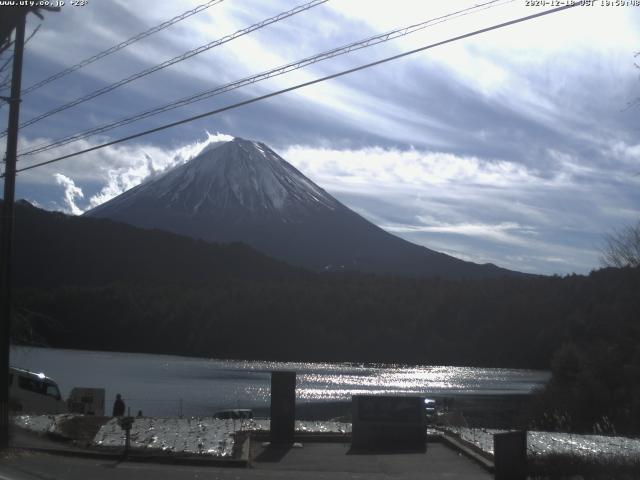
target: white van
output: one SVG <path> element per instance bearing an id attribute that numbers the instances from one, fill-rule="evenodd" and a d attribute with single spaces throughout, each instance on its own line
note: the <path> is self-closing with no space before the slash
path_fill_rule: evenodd
<path id="1" fill-rule="evenodd" d="M 63 413 L 67 411 L 66 405 L 61 396 L 57 383 L 52 379 L 47 377 L 42 373 L 36 373 L 13 367 L 9 367 L 9 405 L 11 410 L 17 413 Z"/>

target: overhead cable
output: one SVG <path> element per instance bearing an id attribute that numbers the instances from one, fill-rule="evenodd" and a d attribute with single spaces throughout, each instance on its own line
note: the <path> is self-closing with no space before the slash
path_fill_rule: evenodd
<path id="1" fill-rule="evenodd" d="M 45 118 L 73 107 L 104 94 L 133 81 L 192 57 L 237 38 L 312 8 L 327 2 L 329 0 L 313 0 L 255 24 L 214 41 L 210 42 L 195 49 L 191 50 L 171 59 L 137 73 L 119 81 L 99 89 L 91 93 L 78 98 L 22 123 L 19 128 L 23 128 L 38 122 Z M 0 138 L 7 135 L 5 130 L 0 136 Z"/>
<path id="2" fill-rule="evenodd" d="M 23 96 L 36 90 L 47 84 L 59 79 L 88 65 L 122 49 L 126 48 L 132 44 L 167 28 L 172 25 L 192 16 L 225 0 L 211 0 L 170 19 L 130 38 L 90 57 L 81 61 L 76 64 L 65 69 L 40 81 L 21 91 L 21 95 Z"/>
<path id="3" fill-rule="evenodd" d="M 33 38 L 40 28 L 42 24 L 39 24 L 30 34 L 24 41 L 25 48 L 29 41 Z M 8 88 L 10 84 L 10 79 L 8 79 L 9 75 L 8 74 L 7 79 L 0 80 L 0 90 L 3 89 Z M 1 74 L 11 63 L 13 59 L 13 52 L 0 69 Z"/>
<path id="4" fill-rule="evenodd" d="M 243 78 L 212 89 L 195 94 L 109 123 L 69 135 L 20 153 L 20 157 L 38 153 L 62 146 L 77 141 L 153 116 L 200 101 L 255 83 L 299 69 L 326 60 L 358 50 L 369 47 L 398 38 L 449 20 L 507 3 L 514 0 L 493 0 L 419 23 L 387 32 L 323 52 L 319 54 L 289 63 L 252 76 Z"/>
<path id="5" fill-rule="evenodd" d="M 243 106 L 257 102 L 302 88 L 382 64 L 420 52 L 487 32 L 555 13 L 575 7 L 583 3 L 576 2 L 542 12 L 526 16 L 477 30 L 392 56 L 333 74 L 302 83 L 264 95 L 256 97 L 197 115 L 114 140 L 89 148 L 24 167 L 15 171 L 22 172 L 84 154 L 127 141 L 154 133 Z"/>

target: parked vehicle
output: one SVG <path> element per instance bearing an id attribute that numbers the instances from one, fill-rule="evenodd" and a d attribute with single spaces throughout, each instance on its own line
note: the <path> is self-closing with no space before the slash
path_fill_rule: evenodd
<path id="1" fill-rule="evenodd" d="M 22 369 L 10 367 L 9 372 L 9 409 L 15 412 L 26 413 L 63 413 L 67 411 L 66 404 L 62 399 L 57 383 L 52 379 L 46 376 L 42 373 L 36 373 Z"/>
<path id="2" fill-rule="evenodd" d="M 213 419 L 240 419 L 245 420 L 253 418 L 253 414 L 252 410 L 248 409 L 231 409 L 227 410 L 223 410 L 218 412 L 214 414 Z"/>
<path id="3" fill-rule="evenodd" d="M 428 398 L 425 398 L 424 401 L 425 415 L 427 419 L 428 420 L 432 421 L 436 419 L 437 415 L 436 402 L 436 400 Z"/>

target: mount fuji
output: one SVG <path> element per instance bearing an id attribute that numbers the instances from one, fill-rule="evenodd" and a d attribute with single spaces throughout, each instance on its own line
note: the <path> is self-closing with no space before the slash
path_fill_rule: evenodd
<path id="1" fill-rule="evenodd" d="M 315 270 L 341 270 L 426 277 L 469 278 L 483 278 L 517 274 L 490 264 L 477 264 L 461 260 L 408 242 L 381 229 L 345 206 L 305 176 L 263 143 L 235 138 L 229 141 L 212 143 L 190 161 L 152 178 L 86 213 L 90 217 L 106 218 L 145 228 L 155 228 L 213 242 L 243 242 L 266 254 L 289 263 Z"/>

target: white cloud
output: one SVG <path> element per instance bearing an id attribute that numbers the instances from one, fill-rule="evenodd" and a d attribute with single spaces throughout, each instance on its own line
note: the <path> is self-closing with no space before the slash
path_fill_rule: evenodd
<path id="1" fill-rule="evenodd" d="M 279 152 L 316 182 L 377 223 L 395 227 L 405 238 L 467 258 L 540 271 L 586 270 L 595 256 L 587 251 L 583 237 L 594 236 L 638 216 L 640 150 L 631 112 L 620 112 L 628 102 L 640 96 L 633 56 L 640 43 L 638 8 L 581 7 L 498 30 L 302 90 L 212 119 L 214 127 L 281 146 L 291 141 L 329 145 L 326 150 L 293 144 Z M 22 145 L 36 145 L 35 130 L 45 137 L 56 137 L 190 94 L 359 39 L 473 5 L 477 1 L 419 2 L 412 0 L 331 0 L 327 4 L 273 25 L 133 83 L 65 116 L 21 132 Z M 291 2 L 249 0 L 245 2 L 224 2 L 102 61 L 25 98 L 26 117 L 80 95 L 291 7 Z M 140 21 L 151 27 L 201 2 L 180 3 L 162 2 L 141 19 L 142 0 L 93 3 L 89 10 L 68 8 L 63 15 L 50 15 L 30 44 L 25 66 L 25 86 L 35 82 L 49 66 L 54 72 L 141 30 Z M 189 158 L 204 148 L 202 140 L 181 148 L 172 142 L 182 134 L 174 130 L 173 136 L 154 136 L 144 143 L 113 146 L 19 175 L 19 182 L 46 191 L 57 172 L 81 187 L 87 198 L 64 196 L 66 209 L 94 206 Z M 487 25 L 540 11 L 516 1 L 396 40 L 252 86 L 238 93 L 255 95 L 415 48 Z M 54 153 L 63 155 L 101 143 L 99 138 L 64 147 Z M 206 102 L 217 105 L 231 103 L 230 95 Z M 363 145 L 394 145 L 400 148 L 359 148 Z M 208 107 L 200 103 L 187 113 L 198 113 Z M 149 122 L 172 121 L 171 113 Z M 52 158 L 43 154 L 20 164 Z M 54 55 L 55 45 L 70 45 Z M 528 252 L 518 241 L 531 241 Z M 176 110 L 174 119 L 189 116 Z M 138 130 L 129 126 L 123 136 Z M 75 39 L 88 39 L 81 46 Z"/>
<path id="2" fill-rule="evenodd" d="M 213 143 L 230 141 L 234 138 L 228 135 L 217 133 L 213 135 L 206 131 L 207 138 L 202 141 L 197 141 L 166 153 L 160 153 L 155 159 L 145 151 L 142 157 L 135 158 L 130 165 L 108 170 L 107 175 L 108 180 L 106 185 L 95 195 L 89 199 L 91 209 L 140 184 L 145 180 L 186 162 L 201 153 L 205 148 Z"/>
<path id="3" fill-rule="evenodd" d="M 410 148 L 406 150 L 376 147 L 343 150 L 296 145 L 278 152 L 306 175 L 366 218 L 409 241 L 480 263 L 491 262 L 505 267 L 543 273 L 585 272 L 598 265 L 597 238 L 610 229 L 611 218 L 632 218 L 638 211 L 631 196 L 622 198 L 623 187 L 617 197 L 611 196 L 611 185 L 602 170 L 581 165 L 575 156 L 559 150 L 548 150 L 555 164 L 555 174 L 542 174 L 519 163 Z M 63 162 L 24 173 L 25 180 L 37 180 L 49 169 L 56 169 L 56 181 L 65 187 L 63 201 L 68 212 L 75 213 L 97 206 L 144 181 L 192 158 L 212 143 L 231 140 L 232 136 L 206 133 L 206 138 L 167 150 L 149 144 L 109 147 L 92 153 L 93 157 L 74 162 Z M 84 204 L 78 201 L 83 197 L 78 182 L 86 189 L 87 181 L 95 186 Z M 635 147 L 620 146 L 621 156 L 635 153 Z M 626 181 L 630 190 L 636 185 L 636 178 L 627 176 Z M 624 181 L 624 175 L 614 175 L 615 182 Z"/>
<path id="4" fill-rule="evenodd" d="M 82 189 L 76 186 L 73 180 L 63 174 L 57 173 L 54 176 L 57 184 L 63 186 L 64 190 L 64 203 L 66 207 L 65 211 L 74 215 L 79 215 L 83 213 L 83 210 L 76 205 L 76 199 L 85 197 L 84 196 Z"/>
<path id="5" fill-rule="evenodd" d="M 381 225 L 381 227 L 389 231 L 398 233 L 417 232 L 449 233 L 459 235 L 484 238 L 493 241 L 526 247 L 531 246 L 532 242 L 530 238 L 524 238 L 516 234 L 523 234 L 529 237 L 536 234 L 536 230 L 530 226 L 524 226 L 514 222 L 503 222 L 496 224 L 475 224 L 471 223 L 451 224 L 437 222 L 436 225 L 421 224 L 415 225 Z M 424 219 L 419 217 L 420 221 Z"/>
<path id="6" fill-rule="evenodd" d="M 573 271 L 584 273 L 598 266 L 598 239 L 611 228 L 612 211 L 629 218 L 639 214 L 633 194 L 623 196 L 624 191 L 634 192 L 637 183 L 635 178 L 584 165 L 573 155 L 558 151 L 549 152 L 555 163 L 553 172 L 541 172 L 513 162 L 414 149 L 405 150 L 377 148 L 366 148 L 359 150 L 336 150 L 299 146 L 292 146 L 283 152 L 283 157 L 366 218 L 409 241 L 480 263 L 490 262 L 510 268 L 540 273 L 569 273 Z M 616 182 L 617 196 L 612 195 L 612 182 Z"/>
<path id="7" fill-rule="evenodd" d="M 212 144 L 233 140 L 232 136 L 219 133 L 213 134 L 206 132 L 206 138 L 172 149 L 164 149 L 151 145 L 110 146 L 87 154 L 81 158 L 67 160 L 21 173 L 19 177 L 22 182 L 46 185 L 53 174 L 58 184 L 65 186 L 64 203 L 69 213 L 80 214 L 84 210 L 77 204 L 77 199 L 84 198 L 84 193 L 74 182 L 81 182 L 101 185 L 98 192 L 90 197 L 85 209 L 94 207 L 140 184 L 148 177 L 157 175 L 198 155 L 203 149 Z M 63 147 L 55 152 L 61 155 L 97 145 L 101 142 L 85 140 L 76 144 Z M 45 153 L 23 158 L 19 164 L 19 168 L 45 159 L 51 155 Z M 20 148 L 26 148 L 47 141 L 46 139 L 27 140 L 23 138 Z"/>
<path id="8" fill-rule="evenodd" d="M 369 191 L 371 183 L 375 183 L 377 188 L 384 187 L 399 189 L 412 189 L 416 187 L 429 187 L 451 185 L 471 184 L 479 186 L 520 186 L 525 187 L 553 183 L 553 179 L 541 179 L 524 166 L 514 162 L 481 159 L 473 156 L 458 156 L 450 153 L 425 151 L 414 149 L 404 150 L 376 147 L 357 150 L 343 150 L 310 148 L 303 146 L 292 146 L 283 152 L 283 157 L 310 176 L 319 183 L 335 190 L 354 191 Z"/>

